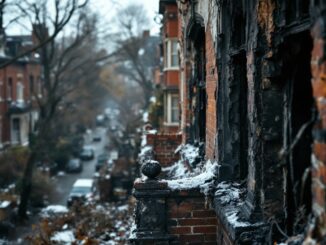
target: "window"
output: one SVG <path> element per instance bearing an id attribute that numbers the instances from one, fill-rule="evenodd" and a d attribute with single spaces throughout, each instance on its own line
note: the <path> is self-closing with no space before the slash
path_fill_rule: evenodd
<path id="1" fill-rule="evenodd" d="M 29 84 L 30 92 L 30 96 L 33 96 L 34 92 L 34 76 L 32 75 L 30 75 L 30 86 Z"/>
<path id="2" fill-rule="evenodd" d="M 179 119 L 179 100 L 178 96 L 171 96 L 171 123 L 178 123 Z"/>
<path id="3" fill-rule="evenodd" d="M 166 101 L 165 99 L 166 104 L 165 109 L 166 116 L 165 117 L 166 120 L 165 120 L 167 124 L 177 125 L 179 122 L 179 98 L 178 94 L 167 94 Z"/>
<path id="4" fill-rule="evenodd" d="M 175 69 L 179 67 L 178 48 L 178 43 L 177 39 L 167 39 L 165 43 L 165 47 L 164 64 L 166 69 Z"/>
<path id="5" fill-rule="evenodd" d="M 7 94 L 7 99 L 10 100 L 13 98 L 13 81 L 11 77 L 8 78 Z"/>
<path id="6" fill-rule="evenodd" d="M 17 101 L 24 101 L 24 87 L 22 83 L 20 82 L 18 82 L 17 85 Z"/>

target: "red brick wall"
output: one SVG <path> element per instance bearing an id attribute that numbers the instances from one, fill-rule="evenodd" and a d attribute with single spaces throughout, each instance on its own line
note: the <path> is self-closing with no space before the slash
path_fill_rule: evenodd
<path id="1" fill-rule="evenodd" d="M 41 87 L 40 82 L 37 78 L 41 76 L 41 66 L 38 64 L 33 64 L 21 65 L 13 64 L 6 67 L 7 68 L 0 69 L 0 81 L 2 82 L 1 93 L 0 95 L 3 100 L 0 103 L 0 115 L 2 115 L 2 131 L 2 143 L 10 141 L 10 123 L 8 115 L 6 114 L 8 109 L 8 104 L 7 99 L 9 98 L 8 89 L 8 82 L 9 78 L 12 78 L 12 93 L 13 95 L 11 99 L 14 101 L 17 100 L 17 87 L 18 79 L 17 75 L 20 74 L 23 76 L 20 79 L 24 87 L 24 100 L 26 101 L 30 100 L 30 86 L 29 81 L 30 75 L 34 75 L 34 87 L 35 91 L 40 85 Z M 33 105 L 36 106 L 36 103 Z"/>
<path id="2" fill-rule="evenodd" d="M 225 230 L 218 220 L 215 211 L 209 207 L 206 203 L 204 195 L 195 190 L 191 190 L 187 191 L 183 191 L 174 193 L 167 199 L 168 217 L 168 233 L 172 235 L 176 236 L 176 240 L 173 241 L 172 244 L 216 244 L 220 245 L 227 244 L 232 244 Z"/>
<path id="3" fill-rule="evenodd" d="M 316 22 L 316 23 L 312 31 L 312 35 L 314 39 L 311 64 L 312 72 L 312 80 L 313 92 L 318 110 L 320 116 L 315 126 L 315 130 L 319 134 L 323 135 L 322 132 L 326 130 L 326 86 L 325 82 L 326 74 L 326 61 L 321 57 L 325 57 L 325 42 L 323 39 L 322 29 L 321 22 Z M 326 182 L 326 144 L 325 139 L 320 139 L 316 138 L 313 147 L 314 151 L 314 155 L 312 167 L 312 183 L 313 205 L 313 212 L 317 219 L 317 229 L 316 233 L 321 237 L 326 235 L 325 226 L 326 228 L 326 199 L 325 201 L 326 194 L 325 190 Z"/>
<path id="4" fill-rule="evenodd" d="M 154 151 L 154 159 L 156 160 L 164 167 L 168 166 L 175 162 L 179 160 L 179 155 L 174 153 L 177 148 L 181 143 L 181 137 L 183 137 L 179 134 L 147 134 L 147 144 L 152 146 Z"/>
<path id="5" fill-rule="evenodd" d="M 216 120 L 216 98 L 215 100 L 216 95 L 217 73 L 216 60 L 213 39 L 212 41 L 212 36 L 210 31 L 210 27 L 208 25 L 205 37 L 206 61 L 207 59 L 206 66 L 206 88 L 207 98 L 206 121 L 206 158 L 211 159 L 215 159 L 215 155 L 216 131 L 217 127 Z"/>
<path id="6" fill-rule="evenodd" d="M 167 87 L 171 87 L 178 88 L 179 84 L 179 70 L 168 70 L 166 71 L 165 72 L 164 79 L 164 83 Z"/>
<path id="7" fill-rule="evenodd" d="M 164 36 L 169 38 L 176 37 L 177 37 L 178 33 L 178 20 L 177 18 L 171 19 L 168 18 L 169 14 L 175 14 L 176 17 L 178 14 L 177 5 L 166 5 L 165 8 L 165 17 L 164 15 L 165 21 L 164 32 Z"/>

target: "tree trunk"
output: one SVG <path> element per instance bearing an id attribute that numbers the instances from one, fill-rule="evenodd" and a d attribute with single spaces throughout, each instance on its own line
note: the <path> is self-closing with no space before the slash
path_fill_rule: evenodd
<path id="1" fill-rule="evenodd" d="M 32 188 L 32 181 L 34 164 L 36 157 L 36 155 L 35 150 L 32 150 L 29 156 L 22 180 L 22 186 L 20 196 L 20 201 L 18 210 L 18 214 L 21 219 L 26 219 L 27 217 L 27 211 L 28 203 L 30 196 Z"/>

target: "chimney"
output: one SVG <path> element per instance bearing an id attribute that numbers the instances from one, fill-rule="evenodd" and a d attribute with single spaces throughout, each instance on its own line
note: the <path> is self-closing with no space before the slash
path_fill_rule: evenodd
<path id="1" fill-rule="evenodd" d="M 144 30 L 143 33 L 143 38 L 148 38 L 150 35 L 150 31 L 148 30 Z"/>

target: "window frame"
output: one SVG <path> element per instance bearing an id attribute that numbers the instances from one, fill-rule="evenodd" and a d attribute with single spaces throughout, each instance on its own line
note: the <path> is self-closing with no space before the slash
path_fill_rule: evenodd
<path id="1" fill-rule="evenodd" d="M 164 71 L 169 70 L 179 70 L 180 64 L 178 52 L 179 47 L 179 43 L 177 38 L 167 38 L 169 39 L 165 39 L 165 43 L 164 48 L 165 46 L 164 55 Z M 173 63 L 173 56 L 176 56 L 177 58 L 177 63 L 175 66 Z M 174 44 L 175 42 L 176 46 L 175 50 L 173 50 L 173 42 Z"/>
<path id="2" fill-rule="evenodd" d="M 179 94 L 175 93 L 169 93 L 167 94 L 166 105 L 166 115 L 165 120 L 166 118 L 165 125 L 170 126 L 178 126 L 180 121 L 179 119 L 180 115 L 180 110 L 179 106 L 180 100 Z M 177 109 L 178 114 L 178 118 L 176 121 L 172 121 L 172 110 L 173 110 L 172 106 L 172 102 L 173 98 L 177 98 L 178 103 L 177 104 L 175 109 Z"/>

